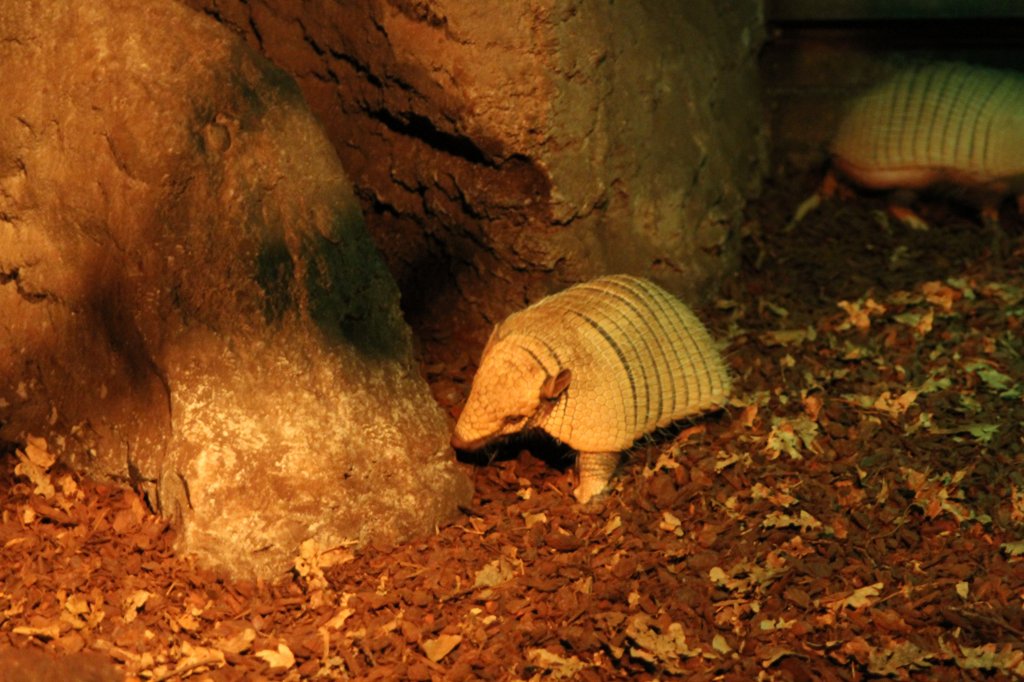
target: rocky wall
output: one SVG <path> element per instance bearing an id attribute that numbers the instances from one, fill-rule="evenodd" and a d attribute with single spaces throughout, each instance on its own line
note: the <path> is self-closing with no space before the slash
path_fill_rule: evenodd
<path id="1" fill-rule="evenodd" d="M 358 203 L 334 150 L 289 77 L 213 20 L 170 0 L 0 0 L 0 72 L 17 75 L 0 84 L 0 440 L 22 443 L 39 462 L 51 454 L 88 475 L 134 486 L 163 514 L 175 520 L 181 547 L 229 574 L 275 577 L 288 570 L 306 539 L 327 547 L 427 533 L 457 515 L 472 486 L 453 460 L 447 424 L 412 359 L 411 334 L 398 309 L 398 289 L 365 231 Z"/>
<path id="2" fill-rule="evenodd" d="M 499 0 L 373 0 L 288 2 L 284 0 L 187 0 L 235 30 L 294 77 L 325 127 L 356 187 L 374 239 L 402 289 L 404 310 L 423 340 L 478 348 L 491 325 L 510 311 L 571 282 L 611 271 L 649 276 L 688 299 L 700 298 L 734 262 L 734 240 L 746 199 L 757 192 L 764 167 L 764 140 L 755 57 L 764 37 L 759 2 L 550 0 L 516 4 Z"/>

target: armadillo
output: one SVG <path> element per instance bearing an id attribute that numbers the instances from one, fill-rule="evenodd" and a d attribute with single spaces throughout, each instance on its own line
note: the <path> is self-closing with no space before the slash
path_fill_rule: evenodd
<path id="1" fill-rule="evenodd" d="M 455 426 L 452 443 L 458 449 L 475 450 L 503 436 L 532 428 L 541 429 L 578 452 L 576 498 L 583 504 L 604 490 L 618 465 L 620 453 L 641 436 L 681 418 L 723 405 L 730 390 L 730 376 L 709 332 L 683 303 L 649 280 L 627 275 L 610 275 L 579 284 L 541 300 L 509 317 L 495 327 L 483 352 L 466 404 Z"/>
<path id="2" fill-rule="evenodd" d="M 1024 74 L 958 63 L 941 62 L 906 68 L 854 101 L 839 128 L 831 146 L 834 164 L 841 173 L 862 186 L 874 189 L 918 189 L 941 182 L 968 188 L 983 203 L 983 214 L 990 216 L 999 199 L 1010 193 L 1020 196 L 1024 190 Z"/>

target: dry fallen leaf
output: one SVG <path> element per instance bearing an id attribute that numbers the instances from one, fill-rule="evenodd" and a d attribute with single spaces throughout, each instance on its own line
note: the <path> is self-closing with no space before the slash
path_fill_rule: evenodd
<path id="1" fill-rule="evenodd" d="M 15 474 L 26 477 L 35 486 L 33 492 L 48 499 L 57 493 L 48 473 L 51 466 L 55 463 L 56 459 L 54 455 L 48 452 L 46 440 L 42 438 L 31 436 L 26 437 L 25 448 L 16 452 L 19 462 L 15 467 Z"/>
<path id="2" fill-rule="evenodd" d="M 870 328 L 872 316 L 883 314 L 886 312 L 885 306 L 878 303 L 870 297 L 862 301 L 853 302 L 842 300 L 836 304 L 847 313 L 848 317 L 846 321 L 839 326 L 840 330 L 848 328 L 852 326 L 863 332 Z"/>
<path id="3" fill-rule="evenodd" d="M 77 630 L 98 626 L 104 619 L 106 614 L 102 606 L 102 597 L 97 601 L 90 601 L 85 595 L 74 593 L 63 600 L 63 610 L 61 614 L 61 621 L 67 623 Z"/>
<path id="4" fill-rule="evenodd" d="M 746 429 L 752 429 L 759 412 L 759 407 L 756 403 L 752 404 L 746 405 L 736 419 L 737 423 Z"/>
<path id="5" fill-rule="evenodd" d="M 774 459 L 780 454 L 787 454 L 791 459 L 799 461 L 804 458 L 801 448 L 819 455 L 820 449 L 816 442 L 819 432 L 818 424 L 806 415 L 799 415 L 789 419 L 773 417 L 771 431 L 766 442 L 765 449 L 769 454 L 770 459 Z"/>
<path id="6" fill-rule="evenodd" d="M 847 607 L 855 609 L 871 604 L 879 594 L 884 585 L 881 581 L 876 583 L 856 589 L 851 593 L 845 596 L 829 595 L 821 598 L 820 603 L 833 611 L 838 611 Z"/>
<path id="7" fill-rule="evenodd" d="M 503 557 L 492 561 L 476 572 L 474 582 L 474 588 L 487 587 L 493 587 L 502 583 L 510 579 L 515 575 L 516 569 L 512 562 Z"/>
<path id="8" fill-rule="evenodd" d="M 812 393 L 805 396 L 802 400 L 804 411 L 811 420 L 817 421 L 821 410 L 823 406 L 823 400 L 820 394 L 816 393 Z"/>
<path id="9" fill-rule="evenodd" d="M 190 632 L 195 632 L 201 627 L 202 623 L 196 616 L 196 614 L 190 612 L 186 612 L 175 618 L 173 622 L 175 625 L 183 630 Z"/>
<path id="10" fill-rule="evenodd" d="M 930 281 L 922 284 L 921 289 L 925 297 L 928 302 L 938 306 L 945 312 L 951 312 L 954 301 L 962 296 L 954 289 L 939 281 Z"/>
<path id="11" fill-rule="evenodd" d="M 650 478 L 660 470 L 663 469 L 669 470 L 676 469 L 681 465 L 673 458 L 671 451 L 661 451 L 657 460 L 653 466 L 646 466 L 642 472 L 643 478 Z"/>
<path id="12" fill-rule="evenodd" d="M 785 492 L 775 491 L 759 482 L 757 482 L 750 489 L 751 498 L 754 500 L 766 499 L 781 507 L 788 507 L 797 501 L 797 498 Z"/>
<path id="13" fill-rule="evenodd" d="M 60 626 L 55 623 L 45 626 L 38 627 L 26 626 L 17 626 L 11 629 L 13 633 L 22 635 L 35 637 L 43 639 L 54 639 L 60 635 Z"/>
<path id="14" fill-rule="evenodd" d="M 905 412 L 914 402 L 919 394 L 917 390 L 907 390 L 899 396 L 894 398 L 889 391 L 883 391 L 875 401 L 872 408 L 888 413 L 891 417 L 897 417 Z"/>
<path id="15" fill-rule="evenodd" d="M 71 475 L 66 474 L 57 479 L 57 484 L 61 489 L 62 494 L 69 500 L 80 500 L 84 498 L 77 483 Z"/>
<path id="16" fill-rule="evenodd" d="M 289 647 L 283 643 L 279 643 L 276 650 L 262 650 L 255 653 L 256 656 L 262 659 L 272 668 L 290 669 L 295 663 L 295 659 L 293 654 Z"/>
<path id="17" fill-rule="evenodd" d="M 355 612 L 352 608 L 340 608 L 337 612 L 326 624 L 329 627 L 336 629 L 340 629 L 344 624 Z"/>
<path id="18" fill-rule="evenodd" d="M 670 674 L 682 674 L 684 670 L 682 663 L 683 659 L 697 656 L 716 657 L 714 652 L 706 652 L 699 648 L 690 646 L 681 623 L 672 622 L 662 632 L 647 614 L 641 613 L 633 616 L 627 621 L 625 635 L 634 644 L 628 649 L 631 657 L 662 668 Z"/>
<path id="19" fill-rule="evenodd" d="M 449 653 L 460 644 L 463 638 L 461 635 L 443 634 L 436 638 L 423 641 L 421 647 L 428 659 L 435 663 L 443 659 Z"/>
<path id="20" fill-rule="evenodd" d="M 803 531 L 819 529 L 823 524 L 805 510 L 801 510 L 798 516 L 783 513 L 776 511 L 771 512 L 767 514 L 761 525 L 765 528 L 778 528 L 793 527 L 801 529 Z"/>
<path id="21" fill-rule="evenodd" d="M 963 656 L 957 658 L 958 665 L 967 670 L 1004 670 L 1014 674 L 1018 678 L 1024 676 L 1024 652 L 1010 644 L 1003 644 L 989 643 L 977 647 L 959 646 Z"/>
<path id="22" fill-rule="evenodd" d="M 934 310 L 928 310 L 922 317 L 915 326 L 917 333 L 922 336 L 926 335 L 933 329 L 934 321 Z"/>
<path id="23" fill-rule="evenodd" d="M 256 630 L 250 627 L 242 630 L 231 636 L 215 639 L 214 643 L 218 649 L 231 654 L 239 654 L 248 650 L 256 637 Z"/>
<path id="24" fill-rule="evenodd" d="M 582 662 L 577 656 L 563 657 L 542 648 L 529 649 L 526 656 L 532 665 L 542 669 L 547 674 L 544 679 L 572 679 L 580 672 L 590 666 Z"/>
<path id="25" fill-rule="evenodd" d="M 223 651 L 213 648 L 194 645 L 185 640 L 181 644 L 181 651 L 183 658 L 179 660 L 175 669 L 177 671 L 191 671 L 218 666 L 223 666 L 226 661 Z"/>
<path id="26" fill-rule="evenodd" d="M 152 594 L 145 590 L 137 590 L 127 597 L 122 603 L 123 611 L 122 617 L 125 623 L 132 623 L 136 618 L 139 612 Z"/>
<path id="27" fill-rule="evenodd" d="M 48 451 L 48 447 L 45 438 L 28 435 L 26 439 L 26 445 L 23 451 L 24 455 L 34 464 L 44 470 L 48 470 L 56 461 L 56 457 Z"/>
<path id="28" fill-rule="evenodd" d="M 669 511 L 662 511 L 662 519 L 659 524 L 659 529 L 671 532 L 679 536 L 682 536 L 681 520 Z"/>
<path id="29" fill-rule="evenodd" d="M 548 517 L 546 513 L 542 512 L 538 513 L 524 513 L 523 515 L 525 526 L 528 528 L 538 524 L 544 524 L 548 522 Z"/>

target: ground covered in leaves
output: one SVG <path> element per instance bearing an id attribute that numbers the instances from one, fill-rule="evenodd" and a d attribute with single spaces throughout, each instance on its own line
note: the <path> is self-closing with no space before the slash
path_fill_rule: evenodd
<path id="1" fill-rule="evenodd" d="M 293 572 L 274 585 L 224 582 L 172 554 L 170 530 L 130 491 L 81 482 L 50 468 L 43 444 L 29 443 L 3 465 L 0 540 L 0 679 L 29 679 L 276 679 L 647 679 L 810 680 L 1011 678 L 1024 675 L 1024 255 L 1019 216 L 1007 216 L 998 248 L 971 213 L 941 205 L 923 212 L 932 229 L 913 231 L 890 222 L 878 197 L 828 203 L 787 229 L 792 210 L 814 186 L 799 178 L 769 188 L 746 227 L 743 269 L 704 317 L 723 340 L 736 378 L 735 400 L 725 410 L 638 444 L 611 494 L 583 509 L 572 501 L 570 471 L 517 449 L 474 471 L 478 492 L 465 518 L 433 536 L 398 547 L 304 548 Z M 472 367 L 436 368 L 435 391 L 453 402 L 465 394 Z"/>

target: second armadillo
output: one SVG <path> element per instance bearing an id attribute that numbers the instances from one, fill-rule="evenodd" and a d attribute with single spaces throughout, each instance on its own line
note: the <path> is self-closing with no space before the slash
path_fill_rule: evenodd
<path id="1" fill-rule="evenodd" d="M 678 419 L 724 404 L 730 389 L 730 377 L 710 335 L 693 313 L 675 297 L 646 279 L 615 274 L 583 283 L 548 297 L 511 316 L 496 326 L 485 348 L 467 402 L 455 428 L 452 444 L 459 449 L 475 450 L 501 436 L 531 428 L 539 428 L 578 451 L 579 484 L 574 493 L 583 503 L 604 489 L 618 463 L 620 451 L 630 446 L 638 437 Z"/>
<path id="2" fill-rule="evenodd" d="M 1024 190 L 1024 74 L 958 63 L 941 62 L 907 68 L 856 100 L 841 123 L 831 147 L 836 168 L 855 182 L 872 189 L 920 188 L 937 183 L 950 183 L 982 191 L 981 201 L 989 204 L 1008 193 L 1019 194 Z"/>

